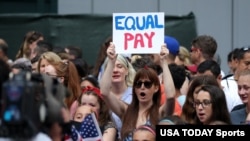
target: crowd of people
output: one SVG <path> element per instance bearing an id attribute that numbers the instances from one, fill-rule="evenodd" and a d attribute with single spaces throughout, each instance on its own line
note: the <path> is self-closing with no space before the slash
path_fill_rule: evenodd
<path id="1" fill-rule="evenodd" d="M 47 140 L 62 141 L 74 140 L 74 135 L 71 129 L 81 130 L 83 128 L 77 128 L 85 119 L 88 114 L 94 113 L 100 129 L 103 141 L 137 141 L 146 139 L 152 141 L 156 140 L 155 125 L 188 125 L 192 124 L 203 125 L 241 125 L 250 123 L 250 101 L 248 103 L 250 90 L 250 47 L 244 47 L 236 48 L 229 53 L 227 60 L 230 72 L 225 74 L 220 67 L 220 63 L 216 58 L 217 42 L 211 35 L 199 35 L 191 41 L 190 50 L 180 44 L 178 40 L 171 36 L 165 36 L 159 54 L 116 54 L 116 47 L 119 46 L 112 43 L 112 38 L 108 37 L 100 47 L 98 57 L 93 67 L 92 67 L 83 59 L 81 47 L 72 45 L 63 47 L 56 47 L 52 44 L 39 31 L 29 31 L 25 36 L 16 57 L 13 61 L 8 57 L 8 44 L 4 39 L 0 39 L 0 79 L 1 87 L 9 78 L 9 74 L 17 74 L 21 72 L 28 72 L 46 75 L 55 80 L 67 88 L 69 94 L 63 99 L 63 108 L 59 110 L 64 124 L 54 122 L 50 126 L 50 130 L 46 131 L 41 130 Z M 4 115 L 2 107 L 1 109 L 1 120 Z M 0 104 L 4 104 L 3 98 Z"/>

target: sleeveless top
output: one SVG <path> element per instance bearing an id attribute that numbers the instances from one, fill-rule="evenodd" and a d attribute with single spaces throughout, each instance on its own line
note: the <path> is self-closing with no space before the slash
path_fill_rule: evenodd
<path id="1" fill-rule="evenodd" d="M 120 100 L 121 100 L 126 103 L 129 104 L 132 102 L 132 87 L 128 87 L 127 89 L 122 96 Z M 122 120 L 113 112 L 111 112 L 111 115 L 114 122 L 118 130 L 118 133 L 120 139 L 120 133 L 122 125 Z"/>

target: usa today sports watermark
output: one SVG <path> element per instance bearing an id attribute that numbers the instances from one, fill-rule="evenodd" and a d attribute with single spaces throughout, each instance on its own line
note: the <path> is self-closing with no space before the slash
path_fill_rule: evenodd
<path id="1" fill-rule="evenodd" d="M 175 139 L 179 137 L 186 137 L 196 139 L 198 138 L 207 139 L 208 137 L 212 139 L 230 139 L 234 137 L 236 137 L 238 139 L 243 138 L 250 137 L 250 125 L 157 125 L 156 128 L 156 139 L 157 141 L 160 140 L 169 139 L 172 137 L 176 138 Z"/>

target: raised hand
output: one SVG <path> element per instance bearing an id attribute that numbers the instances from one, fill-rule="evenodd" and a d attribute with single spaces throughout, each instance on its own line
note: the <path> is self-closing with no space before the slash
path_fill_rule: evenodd
<path id="1" fill-rule="evenodd" d="M 167 44 L 165 44 L 161 46 L 160 57 L 161 61 L 162 60 L 166 59 L 169 53 L 169 51 L 166 45 Z"/>
<path id="2" fill-rule="evenodd" d="M 115 50 L 115 46 L 111 41 L 110 44 L 108 48 L 107 49 L 107 55 L 110 60 L 116 59 L 117 55 Z"/>

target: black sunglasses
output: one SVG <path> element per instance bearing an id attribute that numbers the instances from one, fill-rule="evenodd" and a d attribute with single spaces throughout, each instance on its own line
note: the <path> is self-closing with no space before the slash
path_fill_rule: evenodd
<path id="1" fill-rule="evenodd" d="M 148 81 L 143 82 L 141 81 L 137 81 L 135 85 L 136 88 L 141 88 L 142 84 L 143 84 L 145 88 L 150 89 L 152 87 L 153 83 L 154 82 Z"/>

